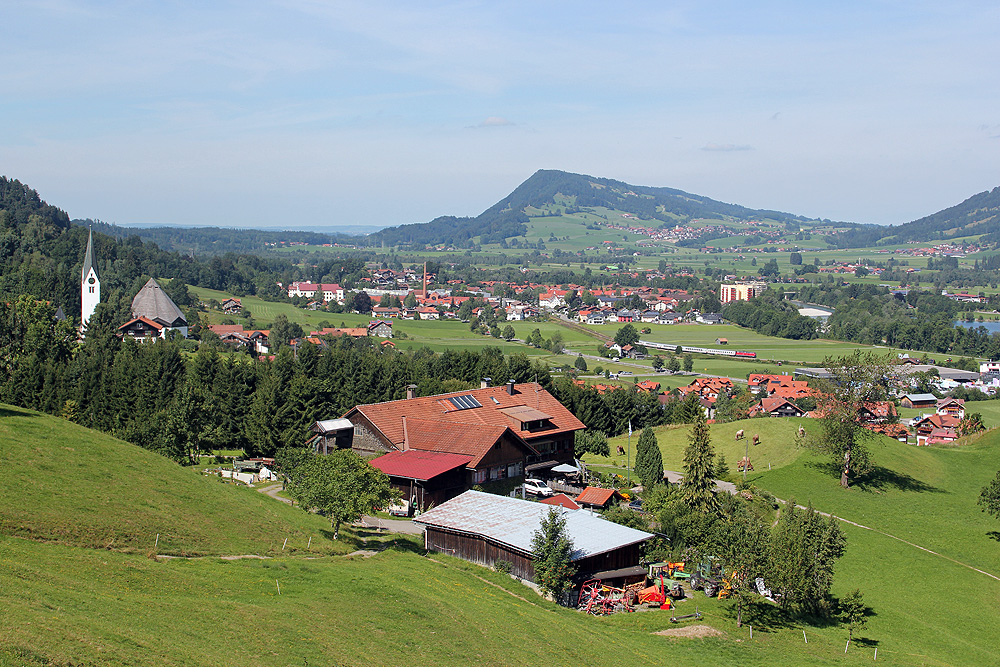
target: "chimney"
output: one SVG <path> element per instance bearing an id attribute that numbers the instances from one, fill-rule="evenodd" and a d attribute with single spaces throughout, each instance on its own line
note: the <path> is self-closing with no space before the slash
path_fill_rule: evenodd
<path id="1" fill-rule="evenodd" d="M 405 451 L 409 450 L 408 434 L 407 425 L 407 420 L 405 416 L 402 416 L 402 422 L 403 432 L 404 436 L 402 450 Z"/>
<path id="2" fill-rule="evenodd" d="M 481 389 L 485 389 L 490 387 L 491 385 L 491 378 L 487 377 L 483 377 L 481 381 Z"/>
<path id="3" fill-rule="evenodd" d="M 512 396 L 514 395 L 514 388 L 515 382 L 512 378 L 511 380 L 509 380 L 506 387 L 507 391 L 508 394 Z"/>
<path id="4" fill-rule="evenodd" d="M 406 398 L 411 399 L 415 398 L 415 392 L 418 385 L 412 384 L 407 386 Z"/>

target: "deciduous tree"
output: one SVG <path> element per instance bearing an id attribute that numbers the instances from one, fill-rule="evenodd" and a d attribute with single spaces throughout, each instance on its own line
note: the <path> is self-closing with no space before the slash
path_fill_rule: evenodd
<path id="1" fill-rule="evenodd" d="M 982 510 L 1000 519 L 1000 471 L 998 471 L 994 479 L 982 489 L 977 503 L 982 507 Z"/>
<path id="2" fill-rule="evenodd" d="M 300 467 L 300 479 L 292 481 L 291 493 L 304 509 L 317 510 L 329 518 L 334 532 L 334 539 L 338 539 L 341 524 L 357 521 L 365 514 L 387 506 L 399 496 L 390 486 L 388 476 L 371 465 L 351 450 L 344 449 L 325 455 L 314 455 Z"/>
<path id="3" fill-rule="evenodd" d="M 827 358 L 823 365 L 831 374 L 821 400 L 819 409 L 823 415 L 820 421 L 819 435 L 808 442 L 813 449 L 830 456 L 841 469 L 841 487 L 848 488 L 851 480 L 869 473 L 873 467 L 866 442 L 874 436 L 873 432 L 865 428 L 861 410 L 866 405 L 885 400 L 889 384 L 897 374 L 898 367 L 890 363 L 889 358 L 871 353 L 858 351 L 852 355 L 836 358 Z"/>

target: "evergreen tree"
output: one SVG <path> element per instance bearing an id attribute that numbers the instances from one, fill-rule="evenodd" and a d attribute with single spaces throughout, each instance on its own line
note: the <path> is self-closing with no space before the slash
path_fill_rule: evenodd
<path id="1" fill-rule="evenodd" d="M 644 488 L 650 488 L 657 484 L 662 483 L 664 471 L 663 467 L 662 454 L 659 448 L 657 439 L 651 427 L 645 427 L 642 432 L 636 447 L 635 470 L 636 474 Z"/>
<path id="2" fill-rule="evenodd" d="M 575 570 L 571 561 L 574 545 L 566 529 L 566 519 L 561 508 L 552 507 L 541 521 L 539 528 L 532 535 L 531 546 L 533 555 L 536 583 L 543 594 L 559 595 L 570 588 Z"/>
<path id="3" fill-rule="evenodd" d="M 833 517 L 825 518 L 818 514 L 811 506 L 803 510 L 796 507 L 791 498 L 782 511 L 781 516 L 773 534 L 771 546 L 772 588 L 781 594 L 782 606 L 795 608 L 810 613 L 825 614 L 830 612 L 830 593 L 836 560 L 843 555 L 847 541 Z"/>
<path id="4" fill-rule="evenodd" d="M 582 372 L 586 372 L 588 369 L 587 362 L 582 355 L 577 357 L 574 363 L 574 367 Z"/>
<path id="5" fill-rule="evenodd" d="M 714 472 L 715 456 L 711 441 L 711 434 L 703 412 L 699 410 L 693 424 L 688 446 L 685 450 L 683 470 L 684 476 L 681 482 L 681 492 L 685 503 L 692 508 L 704 512 L 716 510 L 717 504 L 714 494 Z"/>
<path id="6" fill-rule="evenodd" d="M 848 625 L 849 633 L 849 641 L 853 641 L 853 632 L 857 629 L 863 629 L 867 624 L 867 615 L 868 609 L 863 600 L 863 595 L 859 589 L 856 588 L 839 601 L 840 620 Z"/>

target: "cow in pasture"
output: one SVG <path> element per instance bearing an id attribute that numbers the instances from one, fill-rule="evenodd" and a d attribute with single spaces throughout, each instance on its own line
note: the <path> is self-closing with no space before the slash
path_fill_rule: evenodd
<path id="1" fill-rule="evenodd" d="M 736 432 L 735 436 L 735 440 L 738 441 L 744 438 L 745 436 L 744 431 L 745 430 L 741 429 Z"/>

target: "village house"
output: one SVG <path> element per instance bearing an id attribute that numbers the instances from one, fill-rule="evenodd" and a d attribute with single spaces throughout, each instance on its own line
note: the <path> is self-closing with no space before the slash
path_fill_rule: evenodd
<path id="1" fill-rule="evenodd" d="M 383 338 L 391 338 L 393 334 L 392 322 L 384 320 L 377 320 L 369 322 L 367 329 L 368 335 Z"/>
<path id="2" fill-rule="evenodd" d="M 227 314 L 237 315 L 242 313 L 242 307 L 241 300 L 237 298 L 228 298 L 221 302 L 220 307 L 223 312 Z"/>
<path id="3" fill-rule="evenodd" d="M 578 505 L 600 509 L 607 509 L 612 503 L 620 501 L 622 497 L 616 489 L 610 489 L 588 486 L 579 494 L 575 501 Z"/>
<path id="4" fill-rule="evenodd" d="M 897 418 L 897 411 L 895 405 L 889 401 L 879 401 L 877 402 L 867 402 L 860 406 L 858 410 L 858 416 L 861 421 L 868 424 L 880 424 L 890 422 Z"/>
<path id="5" fill-rule="evenodd" d="M 170 297 L 153 278 L 150 278 L 134 297 L 131 305 L 132 319 L 119 327 L 120 335 L 146 340 L 159 337 L 165 339 L 169 331 L 176 331 L 186 339 L 188 332 L 188 324 L 186 318 Z"/>
<path id="6" fill-rule="evenodd" d="M 948 397 L 938 400 L 936 407 L 936 413 L 940 415 L 947 415 L 958 418 L 960 420 L 965 418 L 965 400 Z"/>
<path id="7" fill-rule="evenodd" d="M 759 415 L 767 415 L 773 417 L 802 417 L 806 413 L 793 403 L 787 399 L 779 397 L 769 397 L 763 399 L 748 412 L 748 416 L 752 418 Z"/>

